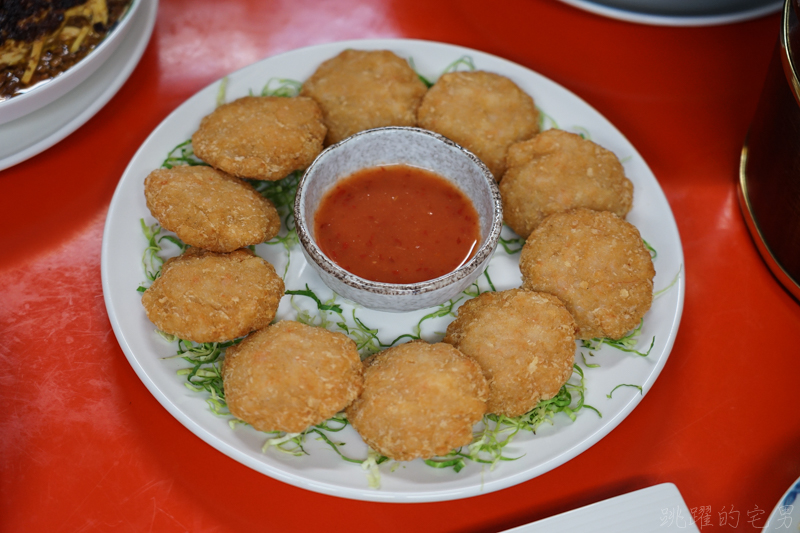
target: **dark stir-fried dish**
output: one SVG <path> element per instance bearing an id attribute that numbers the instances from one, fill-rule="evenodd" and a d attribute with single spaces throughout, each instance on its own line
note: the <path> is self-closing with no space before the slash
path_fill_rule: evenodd
<path id="1" fill-rule="evenodd" d="M 0 0 L 0 101 L 16 96 L 43 82 L 53 78 L 73 66 L 98 46 L 129 8 L 132 0 Z"/>

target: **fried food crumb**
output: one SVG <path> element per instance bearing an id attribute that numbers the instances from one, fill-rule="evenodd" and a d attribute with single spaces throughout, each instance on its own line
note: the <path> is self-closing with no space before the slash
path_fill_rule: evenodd
<path id="1" fill-rule="evenodd" d="M 334 144 L 360 131 L 378 127 L 393 126 L 415 126 L 419 104 L 427 89 L 406 60 L 387 50 L 364 51 L 348 49 L 321 64 L 310 78 L 303 84 L 301 95 L 313 98 L 321 107 L 327 131 L 326 145 Z"/>
<path id="2" fill-rule="evenodd" d="M 321 423 L 341 411 L 361 393 L 363 382 L 363 367 L 354 341 L 342 334 L 292 321 L 282 321 L 250 334 L 239 344 L 226 350 L 223 374 L 225 398 L 231 413 L 260 431 L 283 431 L 289 433 L 299 433 L 313 425 Z"/>
<path id="3" fill-rule="evenodd" d="M 484 292 L 459 308 L 457 317 L 448 327 L 444 340 L 478 362 L 489 384 L 488 412 L 513 417 L 521 415 L 533 409 L 539 401 L 549 399 L 556 395 L 572 374 L 575 351 L 575 322 L 563 303 L 556 296 L 519 289 L 497 292 Z"/>
<path id="4" fill-rule="evenodd" d="M 199 128 L 191 137 L 195 155 L 215 168 L 241 178 L 276 181 L 283 178 L 293 171 L 306 168 L 321 151 L 326 132 L 319 107 L 312 99 L 303 97 L 273 97 L 247 96 L 217 107 L 213 112 L 202 119 Z"/>
<path id="5" fill-rule="evenodd" d="M 151 172 L 145 180 L 145 195 L 148 209 L 161 226 L 175 233 L 185 244 L 216 252 L 231 252 L 240 248 L 265 242 L 278 234 L 281 224 L 277 210 L 271 202 L 256 192 L 249 183 L 212 168 L 203 166 L 177 166 L 170 169 L 159 169 Z"/>
<path id="6" fill-rule="evenodd" d="M 497 180 L 501 180 L 506 168 L 506 152 L 511 144 L 532 138 L 539 130 L 538 121 L 539 113 L 532 98 L 507 77 L 484 71 L 444 73 L 425 95 L 418 111 L 418 123 L 420 127 L 442 134 L 472 152 L 484 162 Z"/>
<path id="7" fill-rule="evenodd" d="M 217 253 L 195 248 L 190 248 L 180 256 L 167 260 L 162 267 L 161 274 L 142 295 L 142 301 L 148 318 L 162 331 L 182 339 L 200 343 L 229 341 L 266 326 L 273 320 L 284 291 L 284 284 L 272 265 L 246 249 L 240 249 L 230 253 Z"/>
<path id="8" fill-rule="evenodd" d="M 487 384 L 478 365 L 449 344 L 414 341 L 385 350 L 365 360 L 364 388 L 360 397 L 347 408 L 346 413 L 349 421 L 371 448 L 392 459 L 402 461 L 443 455 L 455 448 L 469 444 L 473 437 L 472 428 L 486 412 Z"/>
<path id="9" fill-rule="evenodd" d="M 507 169 L 499 186 L 503 204 L 505 222 L 520 236 L 526 238 L 548 215 L 573 208 L 583 207 L 599 211 L 611 211 L 623 219 L 632 207 L 633 185 L 624 173 L 623 167 L 614 153 L 578 135 L 550 128 L 529 140 L 514 144 L 509 148 L 507 156 Z"/>
<path id="10" fill-rule="evenodd" d="M 618 339 L 637 326 L 651 305 L 653 297 L 653 280 L 655 272 L 651 257 L 636 227 L 608 211 L 600 212 L 582 208 L 550 215 L 528 238 L 521 252 L 520 267 L 523 279 L 522 288 L 553 294 L 563 301 L 576 321 L 579 339 L 605 338 Z"/>

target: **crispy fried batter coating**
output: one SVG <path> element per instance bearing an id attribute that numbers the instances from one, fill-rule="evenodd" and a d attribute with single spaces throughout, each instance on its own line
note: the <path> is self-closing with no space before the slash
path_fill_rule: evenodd
<path id="1" fill-rule="evenodd" d="M 237 249 L 269 240 L 280 232 L 281 222 L 277 210 L 271 202 L 257 193 L 249 183 L 212 168 L 203 166 L 177 166 L 170 169 L 159 169 L 151 172 L 145 180 L 145 194 L 147 205 L 151 213 L 165 229 L 175 232 L 182 241 L 191 246 L 217 252 L 231 252 Z"/>
<path id="2" fill-rule="evenodd" d="M 418 123 L 420 127 L 442 134 L 471 151 L 484 162 L 497 180 L 501 179 L 506 167 L 505 160 L 508 147 L 513 143 L 529 139 L 538 132 L 538 112 L 532 98 L 507 77 L 484 71 L 444 73 L 425 96 L 418 111 Z"/>
<path id="3" fill-rule="evenodd" d="M 599 211 L 610 211 L 624 218 L 632 207 L 633 186 L 629 179 L 625 177 L 622 165 L 613 153 L 578 135 L 550 128 L 529 140 L 514 144 L 509 148 L 506 159 L 508 167 L 499 186 L 503 203 L 505 223 L 521 236 L 526 238 L 548 215 L 573 208 L 584 207 Z"/>
<path id="4" fill-rule="evenodd" d="M 488 386 L 478 365 L 453 347 L 445 343 L 429 344 L 419 340 L 385 350 L 365 360 L 364 389 L 360 397 L 346 409 L 347 418 L 369 446 L 387 457 L 400 461 L 431 457 L 448 453 L 453 449 L 470 443 L 473 437 L 472 428 L 485 414 Z"/>
<path id="5" fill-rule="evenodd" d="M 311 98 L 299 97 L 295 98 L 248 96 L 217 107 L 213 112 L 202 119 L 199 128 L 191 137 L 195 155 L 212 166 L 237 177 L 262 180 L 280 180 L 295 170 L 306 168 L 320 152 L 326 132 L 319 107 Z"/>
<path id="6" fill-rule="evenodd" d="M 180 256 L 170 259 L 164 263 L 161 275 L 141 297 L 148 317 L 160 330 L 186 340 L 203 343 L 228 341 L 242 336 L 254 330 L 266 327 L 273 319 L 284 291 L 284 284 L 272 265 L 246 249 L 240 249 L 230 253 L 217 253 L 195 248 L 190 248 Z"/>
<path id="7" fill-rule="evenodd" d="M 514 417 L 532 410 L 540 400 L 549 399 L 556 395 L 572 374 L 575 351 L 575 322 L 563 303 L 556 296 L 519 289 L 512 289 L 500 292 L 485 292 L 464 304 L 458 311 L 457 318 L 448 326 L 444 342 L 452 344 L 463 353 L 477 361 L 484 373 L 490 388 L 487 412 Z"/>
<path id="8" fill-rule="evenodd" d="M 321 64 L 311 77 L 303 84 L 301 95 L 311 97 L 320 105 L 327 128 L 326 144 L 334 144 L 360 131 L 377 127 L 394 126 L 415 126 L 417 109 L 427 89 L 407 61 L 387 50 L 369 51 L 348 49 Z"/>
<path id="9" fill-rule="evenodd" d="M 618 339 L 636 327 L 652 304 L 654 269 L 652 259 L 636 227 L 608 211 L 600 212 L 582 208 L 550 215 L 529 237 L 521 252 L 520 267 L 523 278 L 523 288 L 554 294 L 564 302 L 576 321 L 579 339 L 604 338 Z"/>
<path id="10" fill-rule="evenodd" d="M 251 334 L 238 345 L 229 347 L 224 358 L 223 378 L 226 402 L 232 414 L 260 431 L 284 431 L 290 433 L 298 433 L 329 418 L 342 410 L 361 393 L 363 382 L 363 367 L 355 343 L 343 334 L 291 321 L 282 321 Z"/>

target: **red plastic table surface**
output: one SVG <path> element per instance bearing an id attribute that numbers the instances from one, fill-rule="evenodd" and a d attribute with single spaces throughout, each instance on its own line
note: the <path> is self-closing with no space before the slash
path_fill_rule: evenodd
<path id="1" fill-rule="evenodd" d="M 271 531 L 295 527 L 361 531 L 498 531 L 661 482 L 676 483 L 688 505 L 710 517 L 704 531 L 750 530 L 762 525 L 781 495 L 800 474 L 800 429 L 796 335 L 800 332 L 800 305 L 775 281 L 756 252 L 738 207 L 735 187 L 740 149 L 756 106 L 779 27 L 779 15 L 724 26 L 691 28 L 645 26 L 600 17 L 552 0 L 466 1 L 381 0 L 262 2 L 255 0 L 161 0 L 155 32 L 142 60 L 122 89 L 93 119 L 54 147 L 0 174 L 0 530 L 7 532 L 60 531 Z M 202 442 L 163 409 L 136 376 L 115 340 L 105 309 L 100 280 L 100 251 L 104 220 L 113 191 L 128 162 L 149 133 L 188 96 L 227 73 L 268 56 L 302 46 L 347 39 L 376 37 L 420 38 L 476 48 L 513 60 L 558 82 L 588 101 L 624 133 L 648 162 L 665 191 L 677 220 L 685 251 L 686 301 L 680 332 L 666 367 L 639 407 L 610 434 L 583 454 L 546 474 L 511 488 L 465 500 L 423 504 L 385 504 L 353 501 L 313 493 L 279 482 L 245 467 Z"/>

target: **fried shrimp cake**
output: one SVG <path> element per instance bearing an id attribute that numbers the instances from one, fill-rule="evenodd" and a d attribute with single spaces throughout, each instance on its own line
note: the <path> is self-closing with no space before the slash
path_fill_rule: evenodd
<path id="1" fill-rule="evenodd" d="M 611 211 L 623 219 L 632 207 L 633 187 L 617 157 L 613 153 L 578 135 L 550 128 L 529 140 L 514 144 L 509 148 L 506 160 L 508 167 L 499 186 L 503 204 L 505 222 L 522 237 L 527 237 L 548 215 L 573 208 L 584 207 L 599 211 Z"/>
<path id="2" fill-rule="evenodd" d="M 549 399 L 556 395 L 572 374 L 575 350 L 575 322 L 563 303 L 556 296 L 519 289 L 513 289 L 500 292 L 486 292 L 467 302 L 458 310 L 457 318 L 448 326 L 444 342 L 451 344 L 463 353 L 478 362 L 489 384 L 488 412 L 513 417 L 521 415 L 533 409 L 540 400 Z"/>
<path id="3" fill-rule="evenodd" d="M 414 341 L 379 352 L 365 360 L 364 388 L 360 397 L 347 408 L 346 413 L 349 421 L 371 448 L 386 456 L 399 461 L 427 458 L 448 453 L 455 448 L 469 444 L 473 438 L 472 427 L 485 415 L 488 387 L 479 365 L 447 343 L 429 344 L 423 341 Z"/>
<path id="4" fill-rule="evenodd" d="M 360 394 L 363 383 L 363 368 L 355 343 L 343 334 L 291 321 L 282 321 L 250 334 L 241 344 L 226 349 L 223 377 L 226 402 L 232 414 L 260 431 L 284 431 L 288 433 L 299 433 L 311 426 L 322 422 L 344 409 Z"/>
<path id="5" fill-rule="evenodd" d="M 651 257 L 638 231 L 634 226 L 608 211 L 600 212 L 582 208 L 550 215 L 529 237 L 521 251 L 520 264 L 524 288 L 553 294 L 563 301 L 577 323 L 579 339 L 605 338 L 618 339 L 637 326 L 651 305 L 653 297 L 653 280 L 655 273 Z"/>
<path id="6" fill-rule="evenodd" d="M 387 50 L 367 51 L 349 49 L 322 63 L 310 78 L 303 84 L 301 95 L 311 97 L 320 105 L 327 128 L 326 144 L 334 144 L 360 131 L 378 127 L 393 126 L 415 126 L 418 106 L 427 88 L 406 60 Z"/>
<path id="7" fill-rule="evenodd" d="M 203 166 L 177 166 L 170 169 L 159 169 L 151 172 L 145 180 L 145 194 L 147 205 L 151 213 L 164 228 L 175 233 L 185 244 L 216 252 L 231 252 L 240 248 L 261 243 L 277 235 L 281 226 L 280 218 L 273 204 L 258 193 L 249 183 L 212 168 Z"/>
<path id="8" fill-rule="evenodd" d="M 319 107 L 312 99 L 303 97 L 273 97 L 247 96 L 217 107 L 213 112 L 202 119 L 199 128 L 191 137 L 195 155 L 215 168 L 241 178 L 264 180 L 280 180 L 295 170 L 306 168 L 320 152 L 326 132 Z"/>
<path id="9" fill-rule="evenodd" d="M 418 111 L 418 126 L 439 133 L 461 145 L 474 153 L 484 162 L 496 179 L 500 180 L 505 170 L 506 151 L 511 144 L 531 138 L 538 132 L 538 112 L 532 98 L 507 77 L 483 71 L 445 73 L 425 95 Z"/>
<path id="10" fill-rule="evenodd" d="M 240 249 L 230 253 L 217 253 L 195 248 L 190 248 L 180 256 L 170 259 L 164 263 L 161 274 L 143 294 L 142 300 L 147 316 L 160 330 L 183 339 L 200 343 L 228 341 L 245 335 L 251 331 L 265 327 L 273 320 L 284 291 L 284 284 L 272 265 L 246 249 Z"/>

